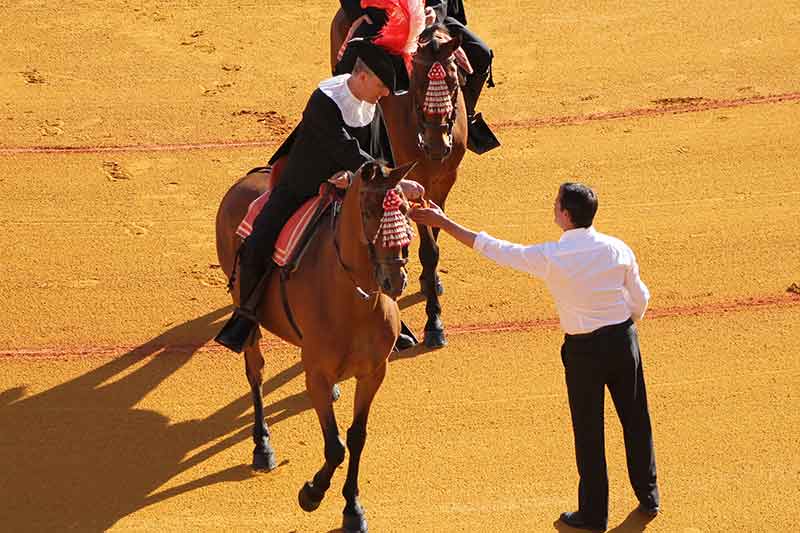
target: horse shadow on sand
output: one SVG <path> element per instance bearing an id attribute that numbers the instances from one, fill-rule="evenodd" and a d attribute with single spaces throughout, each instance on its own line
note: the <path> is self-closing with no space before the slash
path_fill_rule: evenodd
<path id="1" fill-rule="evenodd" d="M 104 531 L 124 517 L 154 503 L 212 484 L 241 481 L 253 475 L 250 465 L 242 463 L 170 489 L 158 490 L 166 482 L 236 444 L 250 438 L 252 427 L 252 406 L 249 392 L 220 409 L 207 418 L 174 423 L 158 412 L 135 407 L 141 400 L 189 361 L 193 354 L 216 334 L 230 308 L 222 308 L 172 328 L 146 343 L 86 373 L 43 392 L 26 397 L 24 385 L 0 392 L 0 521 L 5 531 L 77 529 L 83 531 Z M 265 406 L 265 416 L 270 426 L 312 407 L 305 394 L 299 393 Z M 303 372 L 299 362 L 265 381 L 264 390 L 268 392 L 279 388 Z M 247 381 L 242 375 L 242 390 L 247 392 Z M 34 367 L 46 371 L 47 365 L 41 364 Z"/>

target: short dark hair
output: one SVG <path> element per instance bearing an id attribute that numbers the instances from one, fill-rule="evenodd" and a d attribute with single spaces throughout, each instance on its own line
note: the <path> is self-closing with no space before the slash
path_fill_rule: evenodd
<path id="1" fill-rule="evenodd" d="M 581 183 L 567 182 L 561 185 L 559 191 L 561 209 L 567 210 L 570 216 L 571 221 L 576 228 L 587 228 L 591 226 L 598 207 L 598 202 L 595 192 L 589 187 Z"/>

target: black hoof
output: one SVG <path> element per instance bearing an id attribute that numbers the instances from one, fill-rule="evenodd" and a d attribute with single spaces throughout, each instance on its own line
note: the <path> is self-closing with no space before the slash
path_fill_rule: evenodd
<path id="1" fill-rule="evenodd" d="M 348 514 L 343 514 L 342 531 L 346 533 L 367 533 L 368 529 L 367 522 L 363 514 Z"/>
<path id="2" fill-rule="evenodd" d="M 303 510 L 307 512 L 311 512 L 317 509 L 320 505 L 324 497 L 324 493 L 319 494 L 318 490 L 313 487 L 310 482 L 306 482 L 299 492 L 298 497 L 298 503 Z"/>
<path id="3" fill-rule="evenodd" d="M 447 343 L 445 336 L 444 331 L 430 330 L 432 331 L 425 331 L 424 341 L 426 348 L 439 348 L 444 347 Z"/>
<path id="4" fill-rule="evenodd" d="M 271 471 L 277 467 L 277 463 L 274 452 L 270 449 L 265 452 L 253 451 L 253 458 L 252 467 L 254 470 L 267 471 Z"/>
<path id="5" fill-rule="evenodd" d="M 341 392 L 339 387 L 338 384 L 334 384 L 332 388 L 332 392 L 331 397 L 333 402 L 335 402 L 340 398 Z"/>

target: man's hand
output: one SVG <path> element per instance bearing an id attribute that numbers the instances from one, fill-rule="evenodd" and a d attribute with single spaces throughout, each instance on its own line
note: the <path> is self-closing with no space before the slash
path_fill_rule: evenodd
<path id="1" fill-rule="evenodd" d="M 413 180 L 402 179 L 399 183 L 405 197 L 409 200 L 418 200 L 422 198 L 425 194 L 425 190 L 423 186 L 419 183 Z"/>
<path id="2" fill-rule="evenodd" d="M 425 10 L 425 24 L 426 26 L 430 26 L 435 22 L 436 18 L 436 14 L 433 8 L 431 7 L 426 7 Z"/>
<path id="3" fill-rule="evenodd" d="M 340 189 L 347 189 L 352 182 L 352 174 L 349 170 L 344 170 L 336 173 L 327 181 L 332 184 L 337 188 Z"/>
<path id="4" fill-rule="evenodd" d="M 412 208 L 408 214 L 409 218 L 420 225 L 436 228 L 440 228 L 447 233 L 463 244 L 471 248 L 473 247 L 477 234 L 475 231 L 460 225 L 448 218 L 438 206 L 432 202 L 429 202 L 432 207 L 428 208 Z"/>
<path id="5" fill-rule="evenodd" d="M 431 227 L 435 227 L 442 228 L 449 220 L 440 207 L 431 201 L 428 202 L 432 206 L 429 208 L 416 207 L 411 209 L 408 214 L 410 219 L 419 224 Z"/>

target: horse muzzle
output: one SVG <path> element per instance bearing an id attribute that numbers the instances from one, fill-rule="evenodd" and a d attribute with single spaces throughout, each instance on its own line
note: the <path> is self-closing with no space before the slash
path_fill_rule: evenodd
<path id="1" fill-rule="evenodd" d="M 418 139 L 418 148 L 425 154 L 426 158 L 435 161 L 443 161 L 449 156 L 452 151 L 452 137 L 447 138 L 435 143 L 433 142 L 428 142 L 424 137 L 422 133 L 420 133 Z"/>
<path id="2" fill-rule="evenodd" d="M 380 278 L 379 281 L 382 292 L 393 298 L 399 297 L 407 287 L 408 283 L 408 275 L 406 270 L 404 267 L 399 269 L 391 269 L 381 268 Z"/>

